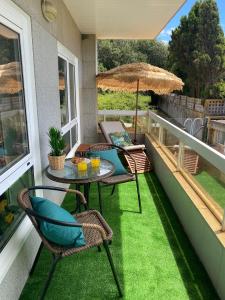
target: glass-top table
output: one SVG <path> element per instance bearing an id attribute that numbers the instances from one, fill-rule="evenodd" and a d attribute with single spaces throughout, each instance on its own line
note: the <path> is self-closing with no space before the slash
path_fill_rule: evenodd
<path id="1" fill-rule="evenodd" d="M 53 181 L 63 183 L 72 184 L 76 184 L 76 189 L 80 190 L 80 186 L 83 185 L 84 187 L 84 196 L 88 202 L 89 196 L 89 189 L 90 183 L 99 181 L 106 178 L 112 176 L 115 170 L 115 166 L 109 161 L 100 159 L 100 165 L 97 169 L 92 167 L 90 162 L 87 163 L 87 171 L 78 171 L 77 166 L 72 163 L 70 159 L 66 159 L 63 170 L 53 170 L 49 165 L 46 169 L 46 173 L 47 177 Z"/>
<path id="2" fill-rule="evenodd" d="M 87 163 L 87 171 L 78 171 L 77 166 L 72 163 L 70 159 L 69 159 L 65 161 L 64 169 L 60 170 L 56 170 L 50 169 L 52 168 L 48 166 L 46 170 L 47 177 L 52 180 L 58 182 L 71 184 L 74 183 L 79 183 L 81 184 L 95 182 L 108 177 L 112 175 L 114 173 L 115 169 L 114 165 L 109 161 L 107 160 L 101 160 L 100 163 L 100 167 L 96 168 L 92 167 L 90 162 Z"/>

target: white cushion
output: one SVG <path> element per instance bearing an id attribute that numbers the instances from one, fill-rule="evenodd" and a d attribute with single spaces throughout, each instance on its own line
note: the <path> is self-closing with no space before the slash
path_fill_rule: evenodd
<path id="1" fill-rule="evenodd" d="M 135 145 L 127 146 L 123 147 L 124 149 L 129 151 L 130 150 L 141 150 L 139 149 L 144 150 L 145 149 L 145 145 L 141 144 L 137 145 Z"/>

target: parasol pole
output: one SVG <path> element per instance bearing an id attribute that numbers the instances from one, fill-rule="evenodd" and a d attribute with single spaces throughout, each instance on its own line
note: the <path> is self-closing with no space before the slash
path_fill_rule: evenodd
<path id="1" fill-rule="evenodd" d="M 137 84 L 136 99 L 136 105 L 135 120 L 135 125 L 134 140 L 134 144 L 136 144 L 137 127 L 137 122 L 138 108 L 138 104 L 139 88 L 139 79 L 137 80 Z"/>

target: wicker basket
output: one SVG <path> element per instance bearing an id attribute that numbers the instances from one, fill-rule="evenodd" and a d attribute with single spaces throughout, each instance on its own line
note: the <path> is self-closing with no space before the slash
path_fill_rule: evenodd
<path id="1" fill-rule="evenodd" d="M 54 156 L 48 155 L 49 163 L 49 167 L 50 165 L 51 169 L 55 170 L 59 170 L 64 168 L 64 166 L 66 154 L 64 154 L 60 156 Z"/>

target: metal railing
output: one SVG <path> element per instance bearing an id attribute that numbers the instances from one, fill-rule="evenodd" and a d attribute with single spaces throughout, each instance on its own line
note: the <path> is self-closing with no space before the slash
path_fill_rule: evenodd
<path id="1" fill-rule="evenodd" d="M 131 110 L 98 110 L 98 121 L 105 121 L 122 120 L 126 128 L 131 131 L 135 130 L 134 129 L 135 117 L 135 111 Z M 147 129 L 148 113 L 148 111 L 139 110 L 138 113 L 138 117 L 137 124 L 138 132 L 145 133 Z"/>

